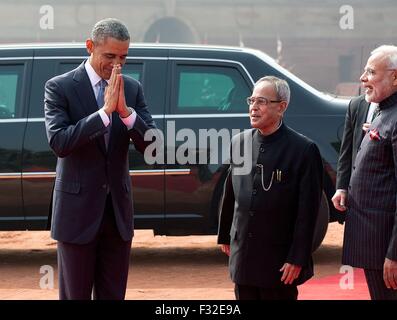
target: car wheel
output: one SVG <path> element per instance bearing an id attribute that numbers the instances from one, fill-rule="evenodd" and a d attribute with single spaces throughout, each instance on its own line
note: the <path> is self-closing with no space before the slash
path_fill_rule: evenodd
<path id="1" fill-rule="evenodd" d="M 323 190 L 320 206 L 319 212 L 316 223 L 314 235 L 312 248 L 313 252 L 319 248 L 326 234 L 328 226 L 329 220 L 329 207 L 327 197 L 324 191 Z"/>

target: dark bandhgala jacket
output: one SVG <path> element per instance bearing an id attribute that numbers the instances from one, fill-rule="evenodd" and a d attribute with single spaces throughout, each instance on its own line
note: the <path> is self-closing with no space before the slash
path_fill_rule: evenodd
<path id="1" fill-rule="evenodd" d="M 47 82 L 45 88 L 45 116 L 46 130 L 50 146 L 58 158 L 56 169 L 56 177 L 53 193 L 51 234 L 54 239 L 65 242 L 77 244 L 84 244 L 90 242 L 98 232 L 103 217 L 107 195 L 110 191 L 116 223 L 121 236 L 126 242 L 133 237 L 133 212 L 131 186 L 129 171 L 128 150 L 131 139 L 139 151 L 143 152 L 149 142 L 144 141 L 144 135 L 148 128 L 154 128 L 155 125 L 146 105 L 141 84 L 136 80 L 124 76 L 125 97 L 127 105 L 133 107 L 137 114 L 136 121 L 132 129 L 128 130 L 115 111 L 112 115 L 112 122 L 108 147 L 105 146 L 104 134 L 106 130 L 99 114 L 96 99 L 88 76 L 82 63 L 79 67 L 65 74 L 55 77 Z"/>
<path id="2" fill-rule="evenodd" d="M 276 132 L 268 136 L 263 136 L 255 129 L 246 131 L 232 138 L 232 150 L 239 146 L 243 151 L 243 140 L 252 137 L 252 169 L 247 175 L 236 175 L 237 165 L 233 161 L 226 182 L 220 212 L 218 243 L 231 245 L 231 252 L 229 266 L 232 280 L 239 285 L 250 285 L 269 288 L 282 286 L 280 269 L 286 261 L 303 267 L 300 277 L 293 283 L 297 286 L 313 276 L 312 247 L 314 231 L 322 193 L 322 183 L 323 171 L 322 160 L 317 146 L 307 138 L 283 124 Z"/>
<path id="3" fill-rule="evenodd" d="M 379 104 L 380 114 L 373 122 L 363 140 L 357 154 L 348 190 L 348 210 L 345 224 L 342 263 L 361 268 L 382 270 L 385 258 L 386 257 L 392 260 L 397 260 L 397 211 L 396 207 L 397 195 L 397 92 Z"/>

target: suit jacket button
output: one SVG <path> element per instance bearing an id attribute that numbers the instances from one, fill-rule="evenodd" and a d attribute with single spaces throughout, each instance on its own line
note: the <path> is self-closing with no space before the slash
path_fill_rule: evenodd
<path id="1" fill-rule="evenodd" d="M 255 195 L 257 194 L 257 189 L 253 189 L 252 194 Z"/>
<path id="2" fill-rule="evenodd" d="M 262 147 L 260 147 L 259 151 L 262 153 L 266 150 Z"/>
<path id="3" fill-rule="evenodd" d="M 254 237 L 253 236 L 253 235 L 250 231 L 248 234 L 249 239 L 250 238 Z"/>
<path id="4" fill-rule="evenodd" d="M 254 211 L 249 211 L 249 214 L 252 218 L 254 215 Z"/>

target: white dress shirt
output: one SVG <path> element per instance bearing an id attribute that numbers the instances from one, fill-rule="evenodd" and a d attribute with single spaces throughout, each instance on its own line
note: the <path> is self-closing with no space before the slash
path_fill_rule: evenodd
<path id="1" fill-rule="evenodd" d="M 370 103 L 370 106 L 368 111 L 367 120 L 367 121 L 365 122 L 370 123 L 372 122 L 373 114 L 377 106 L 378 108 L 379 104 L 380 103 L 372 103 L 374 102 Z"/>
<path id="2" fill-rule="evenodd" d="M 85 69 L 87 73 L 93 89 L 95 96 L 96 98 L 99 92 L 100 82 L 102 79 L 95 71 L 89 62 L 89 60 L 87 60 L 85 64 Z M 128 117 L 125 118 L 119 117 L 129 130 L 133 128 L 136 118 L 136 112 L 131 108 L 129 109 L 133 111 L 132 112 Z M 109 125 L 111 120 L 103 109 L 102 107 L 98 112 L 102 120 L 105 127 Z M 106 80 L 104 81 L 108 82 L 110 81 Z"/>

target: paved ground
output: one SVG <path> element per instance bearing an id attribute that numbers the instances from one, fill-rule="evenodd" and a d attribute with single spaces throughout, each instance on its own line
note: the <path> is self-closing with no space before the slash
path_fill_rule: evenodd
<path id="1" fill-rule="evenodd" d="M 215 236 L 198 236 L 178 237 L 154 236 L 150 230 L 137 230 L 133 243 L 127 294 L 127 299 L 155 300 L 182 299 L 234 299 L 233 286 L 229 278 L 227 267 L 227 257 L 220 252 Z M 0 232 L 0 299 L 57 299 L 56 243 L 49 236 L 48 232 Z M 343 230 L 343 226 L 333 222 L 329 227 L 326 237 L 322 245 L 314 254 L 316 278 L 339 274 Z M 54 289 L 41 289 L 51 284 L 49 276 L 53 267 L 54 273 Z"/>

